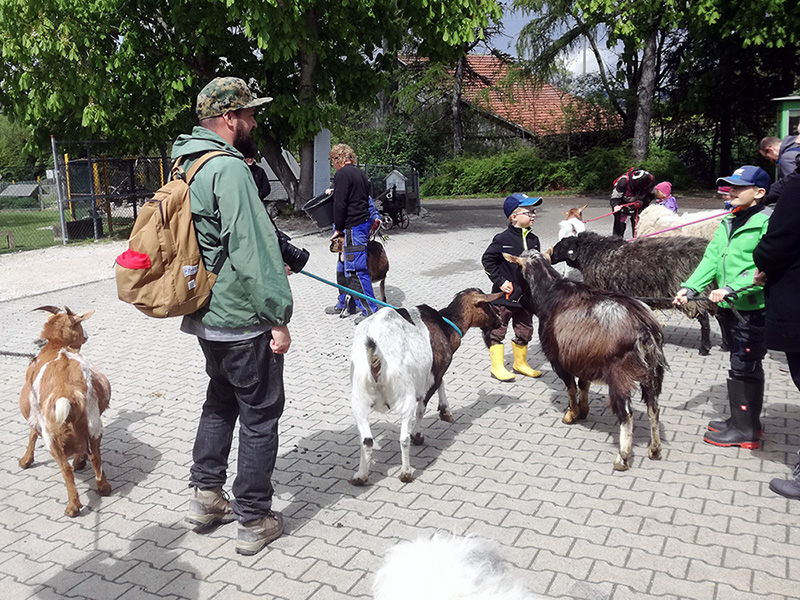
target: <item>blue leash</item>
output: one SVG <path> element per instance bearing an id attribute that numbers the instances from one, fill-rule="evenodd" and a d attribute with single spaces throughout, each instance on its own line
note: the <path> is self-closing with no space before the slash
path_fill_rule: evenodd
<path id="1" fill-rule="evenodd" d="M 302 269 L 300 273 L 326 284 L 339 289 L 347 293 L 382 306 L 398 310 L 398 308 L 394 306 L 358 292 L 349 288 L 340 285 L 310 273 Z M 459 337 L 463 337 L 463 333 L 461 331 L 453 322 L 446 318 L 442 317 L 445 322 L 456 331 Z"/>

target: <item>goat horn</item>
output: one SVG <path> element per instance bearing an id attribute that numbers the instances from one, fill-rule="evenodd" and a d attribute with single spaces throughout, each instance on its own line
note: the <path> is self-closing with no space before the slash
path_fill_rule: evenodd
<path id="1" fill-rule="evenodd" d="M 46 306 L 41 306 L 32 310 L 31 312 L 39 310 L 43 310 L 49 312 L 53 314 L 57 314 L 62 311 L 61 310 L 60 308 L 55 306 L 49 305 L 44 305 Z"/>
<path id="2" fill-rule="evenodd" d="M 64 311 L 67 315 L 72 316 L 76 315 L 75 314 L 69 307 L 65 306 L 64 307 Z"/>

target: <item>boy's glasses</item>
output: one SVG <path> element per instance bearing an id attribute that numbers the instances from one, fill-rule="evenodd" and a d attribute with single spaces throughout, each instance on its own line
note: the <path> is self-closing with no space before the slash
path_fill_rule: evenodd
<path id="1" fill-rule="evenodd" d="M 536 215 L 536 211 L 535 210 L 533 211 L 521 211 L 515 214 L 523 215 L 526 215 L 530 217 L 534 217 Z"/>

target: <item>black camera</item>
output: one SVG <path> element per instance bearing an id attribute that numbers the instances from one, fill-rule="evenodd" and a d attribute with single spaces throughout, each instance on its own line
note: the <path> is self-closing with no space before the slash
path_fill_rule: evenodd
<path id="1" fill-rule="evenodd" d="M 305 266 L 309 259 L 310 255 L 308 251 L 297 247 L 290 243 L 291 238 L 286 234 L 276 228 L 276 232 L 278 239 L 280 252 L 284 263 L 289 266 L 292 272 L 297 273 L 301 271 Z"/>

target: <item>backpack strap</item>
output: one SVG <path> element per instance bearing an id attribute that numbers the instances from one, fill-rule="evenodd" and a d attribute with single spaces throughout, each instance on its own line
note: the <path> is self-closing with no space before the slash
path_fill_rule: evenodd
<path id="1" fill-rule="evenodd" d="M 231 153 L 224 151 L 211 151 L 204 154 L 193 163 L 188 172 L 184 172 L 181 166 L 183 157 L 179 157 L 172 168 L 173 178 L 177 176 L 183 178 L 189 187 L 193 179 L 202 166 L 215 157 L 224 155 L 233 156 Z M 228 251 L 224 244 L 222 244 L 220 253 L 215 262 L 209 270 L 216 275 L 219 275 L 221 269 L 228 257 Z"/>

